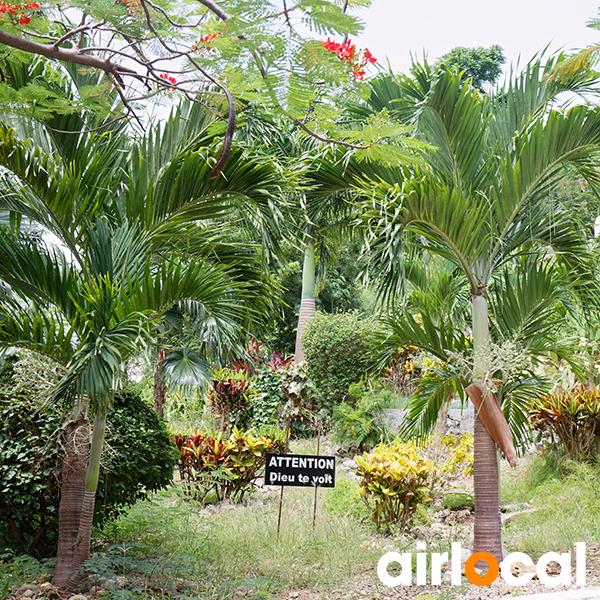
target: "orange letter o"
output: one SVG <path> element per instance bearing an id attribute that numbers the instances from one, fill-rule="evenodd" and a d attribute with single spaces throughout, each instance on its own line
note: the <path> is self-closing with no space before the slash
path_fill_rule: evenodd
<path id="1" fill-rule="evenodd" d="M 468 580 L 473 584 L 477 586 L 487 586 L 493 583 L 496 579 L 499 573 L 499 566 L 497 561 L 494 556 L 486 552 L 477 552 L 468 558 L 465 564 L 465 574 Z M 475 571 L 475 564 L 481 560 L 485 561 L 488 565 L 488 572 L 481 576 Z"/>

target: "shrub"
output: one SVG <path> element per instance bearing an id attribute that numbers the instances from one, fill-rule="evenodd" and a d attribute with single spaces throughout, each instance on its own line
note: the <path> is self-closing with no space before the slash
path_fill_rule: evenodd
<path id="1" fill-rule="evenodd" d="M 308 367 L 308 374 L 315 384 L 322 398 L 323 407 L 332 412 L 334 406 L 343 400 L 350 385 L 360 380 L 368 372 L 374 370 L 376 363 L 374 340 L 373 323 L 360 319 L 357 312 L 351 312 L 332 315 L 318 312 L 308 324 L 302 338 L 305 356 Z"/>
<path id="2" fill-rule="evenodd" d="M 380 444 L 371 452 L 355 457 L 358 467 L 357 474 L 360 478 L 360 493 L 370 512 L 370 517 L 375 523 L 378 531 L 384 529 L 389 532 L 394 524 L 402 531 L 410 526 L 413 515 L 419 504 L 430 502 L 430 481 L 435 470 L 433 463 L 421 455 L 416 445 L 397 440 L 388 445 Z"/>
<path id="3" fill-rule="evenodd" d="M 415 346 L 409 345 L 404 345 L 395 351 L 384 377 L 384 381 L 393 389 L 398 392 L 411 397 L 418 387 L 417 380 L 420 376 L 420 372 L 414 370 L 414 357 L 419 353 L 419 349 Z"/>
<path id="4" fill-rule="evenodd" d="M 130 506 L 139 500 L 147 498 L 150 493 L 166 488 L 171 484 L 174 469 L 177 462 L 177 455 L 172 446 L 171 437 L 164 421 L 154 411 L 144 404 L 135 393 L 115 394 L 113 407 L 109 413 L 106 437 L 106 447 L 96 495 L 95 524 L 101 526 L 108 520 L 117 516 Z"/>
<path id="5" fill-rule="evenodd" d="M 298 364 L 294 362 L 280 370 L 284 402 L 279 411 L 280 423 L 287 428 L 288 426 L 295 437 L 305 437 L 314 435 L 318 421 L 327 426 L 327 415 L 320 410 L 319 393 L 307 372 L 306 363 L 302 362 Z"/>
<path id="6" fill-rule="evenodd" d="M 259 372 L 253 381 L 252 386 L 249 392 L 249 405 L 252 417 L 251 420 L 252 426 L 258 428 L 268 424 L 272 424 L 277 422 L 278 414 L 278 409 L 282 401 L 282 375 L 276 370 L 269 368 L 265 368 Z"/>
<path id="7" fill-rule="evenodd" d="M 370 390 L 366 390 L 365 383 L 362 381 L 350 386 L 348 390 L 348 397 L 356 399 L 355 403 L 346 401 L 333 408 L 333 440 L 341 445 L 344 450 L 367 451 L 383 441 L 386 434 L 382 419 L 384 405 L 382 397 Z"/>
<path id="8" fill-rule="evenodd" d="M 0 391 L 0 541 L 18 550 L 49 557 L 56 551 L 58 507 L 60 501 L 61 443 L 59 437 L 62 424 L 67 420 L 69 411 L 64 407 L 38 403 L 37 398 L 23 392 L 5 388 Z M 106 441 L 108 449 L 104 456 L 98 488 L 94 520 L 96 525 L 100 525 L 152 491 L 169 485 L 176 459 L 165 424 L 133 395 L 116 396 L 114 409 L 110 412 Z"/>
<path id="9" fill-rule="evenodd" d="M 550 433 L 555 443 L 560 441 L 567 457 L 577 460 L 592 460 L 598 453 L 598 437 L 600 437 L 600 390 L 596 388 L 589 390 L 581 387 L 576 389 L 565 392 L 552 393 L 535 399 L 532 403 L 530 415 L 530 420 L 534 429 L 544 433 Z"/>
<path id="10" fill-rule="evenodd" d="M 362 381 L 351 385 L 348 390 L 348 400 L 333 408 L 333 439 L 342 446 L 343 450 L 367 451 L 387 439 L 387 433 L 384 409 L 404 407 L 408 400 L 379 381 Z"/>
<path id="11" fill-rule="evenodd" d="M 433 487 L 443 485 L 450 479 L 460 475 L 469 476 L 473 475 L 474 455 L 474 435 L 468 432 L 460 435 L 451 434 L 438 436 L 431 435 L 422 440 L 420 447 L 423 453 L 435 466 L 431 483 Z"/>
<path id="12" fill-rule="evenodd" d="M 0 531 L 2 542 L 20 551 L 28 551 L 44 556 L 53 555 L 57 541 L 57 526 L 60 491 L 60 458 L 56 435 L 65 420 L 67 413 L 59 408 L 36 405 L 35 399 L 24 392 L 6 393 L 0 392 L 0 519 L 5 528 Z"/>
<path id="13" fill-rule="evenodd" d="M 250 405 L 251 421 L 253 427 L 258 428 L 268 424 L 274 424 L 278 422 L 278 416 L 282 409 L 284 374 L 286 370 L 292 369 L 293 357 L 273 351 L 270 358 L 257 373 L 252 382 L 248 397 Z"/>
<path id="14" fill-rule="evenodd" d="M 211 384 L 209 395 L 210 406 L 215 416 L 220 422 L 219 426 L 222 433 L 229 431 L 232 426 L 246 427 L 250 419 L 248 396 L 251 384 L 246 371 L 224 368 L 215 372 Z"/>
<path id="15" fill-rule="evenodd" d="M 212 434 L 208 433 L 173 436 L 173 442 L 179 453 L 179 470 L 181 479 L 188 484 L 186 494 L 195 500 L 204 503 L 213 491 L 218 501 L 227 498 L 240 502 L 248 490 L 252 488 L 266 462 L 266 452 L 282 452 L 286 444 L 286 433 L 277 428 L 272 428 L 259 437 L 250 432 L 243 432 L 234 427 L 232 434 L 227 438 L 220 432 Z"/>

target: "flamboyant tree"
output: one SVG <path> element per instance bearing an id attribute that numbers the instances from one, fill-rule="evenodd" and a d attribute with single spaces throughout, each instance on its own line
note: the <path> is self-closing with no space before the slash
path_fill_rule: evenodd
<path id="1" fill-rule="evenodd" d="M 236 100 L 263 103 L 285 115 L 299 127 L 319 139 L 333 141 L 350 145 L 361 143 L 335 130 L 333 125 L 339 112 L 335 98 L 350 98 L 362 89 L 366 67 L 376 61 L 367 50 L 361 51 L 348 39 L 361 31 L 362 23 L 351 11 L 370 5 L 370 0 L 270 1 L 167 0 L 158 4 L 151 0 L 93 0 L 84 5 L 49 2 L 1 5 L 7 10 L 0 17 L 0 44 L 10 47 L 13 57 L 27 52 L 77 66 L 77 71 L 88 73 L 96 71 L 105 76 L 89 86 L 78 102 L 70 105 L 67 99 L 49 94 L 43 80 L 16 94 L 0 86 L 0 100 L 23 104 L 32 112 L 54 108 L 59 100 L 62 110 L 78 109 L 82 103 L 118 118 L 139 116 L 141 103 L 153 98 L 160 103 L 178 95 L 200 103 L 228 122 L 221 154 L 213 166 L 212 177 L 216 176 L 227 158 L 235 125 Z M 117 111 L 104 100 L 109 87 L 119 95 L 121 103 Z"/>

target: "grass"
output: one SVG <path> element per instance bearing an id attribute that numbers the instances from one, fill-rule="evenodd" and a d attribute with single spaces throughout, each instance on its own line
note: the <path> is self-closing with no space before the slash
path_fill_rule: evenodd
<path id="1" fill-rule="evenodd" d="M 255 497 L 245 506 L 227 504 L 205 509 L 184 502 L 174 489 L 156 495 L 152 500 L 136 505 L 122 518 L 112 523 L 96 535 L 101 552 L 92 562 L 92 570 L 96 576 L 139 594 L 160 588 L 170 595 L 210 598 L 224 598 L 235 589 L 253 597 L 262 597 L 283 588 L 311 588 L 323 591 L 332 589 L 366 567 L 372 567 L 382 555 L 382 545 L 371 539 L 368 528 L 351 515 L 329 510 L 332 501 L 319 498 L 316 527 L 312 527 L 314 491 L 308 488 L 285 488 L 280 535 L 277 534 L 278 492 L 263 499 Z M 177 580 L 184 580 L 187 585 L 177 588 Z"/>
<path id="2" fill-rule="evenodd" d="M 244 505 L 222 504 L 204 507 L 185 501 L 177 488 L 171 488 L 137 504 L 119 519 L 111 522 L 101 531 L 94 531 L 95 552 L 87 567 L 93 579 L 112 590 L 103 593 L 102 600 L 134 600 L 144 598 L 217 600 L 242 596 L 252 599 L 268 598 L 301 588 L 324 592 L 351 586 L 355 577 L 374 576 L 374 568 L 382 554 L 393 549 L 402 552 L 415 550 L 412 536 L 398 536 L 390 540 L 377 535 L 367 521 L 368 511 L 358 496 L 359 484 L 338 471 L 335 489 L 319 489 L 316 528 L 312 526 L 314 492 L 313 488 L 285 488 L 280 533 L 277 534 L 279 487 L 267 492 L 256 492 Z M 562 463 L 553 456 L 533 454 L 515 471 L 503 473 L 502 500 L 516 510 L 532 506 L 538 510 L 518 517 L 503 528 L 506 550 L 538 555 L 550 550 L 567 552 L 577 542 L 598 542 L 600 538 L 600 465 Z M 23 583 L 48 578 L 53 566 L 51 562 L 42 564 L 32 558 L 1 555 L 0 560 L 0 594 L 7 581 L 13 588 Z M 447 552 L 456 530 L 428 539 L 428 552 Z M 418 510 L 414 523 L 428 528 L 437 519 L 433 505 Z M 293 452 L 307 454 L 316 452 L 315 439 L 293 442 Z M 324 439 L 320 449 L 328 445 Z"/>
<path id="3" fill-rule="evenodd" d="M 570 551 L 576 542 L 600 542 L 600 464 L 579 464 L 572 462 L 559 460 L 554 454 L 536 454 L 525 463 L 516 474 L 510 475 L 503 480 L 503 501 L 510 503 L 520 505 L 534 510 L 520 516 L 505 526 L 505 539 L 508 550 L 520 551 L 534 555 L 549 551 Z"/>

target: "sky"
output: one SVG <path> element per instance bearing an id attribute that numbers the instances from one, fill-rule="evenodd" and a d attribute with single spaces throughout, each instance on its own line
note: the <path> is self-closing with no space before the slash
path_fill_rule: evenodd
<path id="1" fill-rule="evenodd" d="M 501 46 L 507 59 L 506 67 L 520 59 L 522 65 L 548 44 L 551 51 L 580 49 L 600 41 L 600 31 L 586 27 L 587 22 L 598 15 L 600 0 L 488 0 L 372 0 L 372 6 L 357 13 L 367 23 L 364 32 L 352 41 L 360 48 L 368 48 L 384 66 L 388 58 L 395 72 L 407 73 L 411 64 L 411 52 L 420 59 L 425 51 L 431 62 L 456 46 L 487 47 L 496 44 Z M 370 74 L 376 73 L 372 68 Z"/>

